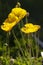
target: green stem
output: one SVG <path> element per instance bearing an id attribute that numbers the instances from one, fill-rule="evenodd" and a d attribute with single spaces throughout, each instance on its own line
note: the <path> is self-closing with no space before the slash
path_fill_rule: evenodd
<path id="1" fill-rule="evenodd" d="M 39 30 L 38 32 L 38 53 L 39 51 Z"/>
<path id="2" fill-rule="evenodd" d="M 24 56 L 23 50 L 22 49 L 20 43 L 15 35 L 14 30 L 12 30 L 13 35 L 16 40 L 20 50 L 23 56 Z"/>
<path id="3" fill-rule="evenodd" d="M 36 49 L 36 57 L 38 57 L 38 45 L 36 39 L 36 34 L 35 32 L 35 37 Z"/>
<path id="4" fill-rule="evenodd" d="M 26 23 L 28 23 L 28 19 L 26 15 Z"/>
<path id="5" fill-rule="evenodd" d="M 11 56 L 10 55 L 10 51 L 9 44 L 9 35 L 10 31 L 8 32 L 7 33 L 6 38 L 7 36 L 6 41 L 6 45 L 7 43 L 6 47 L 7 55 Z"/>
<path id="6" fill-rule="evenodd" d="M 31 56 L 31 43 L 29 39 L 30 39 L 30 34 L 28 34 L 28 43 L 27 41 L 29 48 L 30 58 Z"/>
<path id="7" fill-rule="evenodd" d="M 34 58 L 34 53 L 33 44 L 32 46 L 32 52 Z M 33 39 L 33 32 L 32 34 L 32 41 Z M 34 43 L 33 41 L 32 44 Z"/>

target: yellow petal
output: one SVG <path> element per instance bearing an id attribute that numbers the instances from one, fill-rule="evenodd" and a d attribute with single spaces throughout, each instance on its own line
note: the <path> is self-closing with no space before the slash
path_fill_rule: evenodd
<path id="1" fill-rule="evenodd" d="M 25 27 L 30 27 L 28 28 L 33 27 L 33 24 L 31 23 L 27 23 L 26 22 Z"/>
<path id="2" fill-rule="evenodd" d="M 22 18 L 27 14 L 27 11 L 25 9 L 19 8 L 13 8 L 11 12 L 17 16 L 18 17 Z M 23 16 L 23 17 L 22 17 L 22 16 Z"/>
<path id="3" fill-rule="evenodd" d="M 13 23 L 7 23 L 5 22 L 2 26 L 1 24 L 1 29 L 7 32 L 11 30 L 13 27 L 13 26 L 17 25 L 16 24 L 15 20 Z"/>
<path id="4" fill-rule="evenodd" d="M 17 16 L 16 16 L 12 13 L 11 12 L 8 16 L 9 21 L 12 22 L 19 19 L 18 18 Z"/>

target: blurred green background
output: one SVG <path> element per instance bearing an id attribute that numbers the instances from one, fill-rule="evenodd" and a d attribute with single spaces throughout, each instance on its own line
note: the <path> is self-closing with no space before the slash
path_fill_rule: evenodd
<path id="1" fill-rule="evenodd" d="M 39 32 L 40 37 L 41 38 L 39 39 L 43 41 L 43 0 L 0 0 L 0 26 L 2 24 L 5 19 L 6 19 L 8 14 L 10 13 L 12 8 L 14 8 L 17 2 L 19 1 L 21 3 L 21 7 L 27 10 L 30 14 L 29 19 L 28 17 L 29 21 L 30 22 L 41 25 L 40 34 Z M 0 34 L 3 34 L 1 31 Z"/>

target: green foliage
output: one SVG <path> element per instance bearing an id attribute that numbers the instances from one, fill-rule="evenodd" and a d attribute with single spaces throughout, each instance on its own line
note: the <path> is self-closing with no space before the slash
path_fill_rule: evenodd
<path id="1" fill-rule="evenodd" d="M 11 60 L 10 56 L 14 57 L 15 58 L 14 61 L 13 65 L 41 65 L 42 63 L 42 58 L 40 56 L 39 58 L 37 54 L 39 54 L 40 50 L 39 52 L 37 51 L 39 47 L 36 43 L 35 40 L 34 38 L 33 40 L 33 36 L 32 38 L 30 34 L 28 39 L 28 35 L 24 36 L 22 32 L 23 37 L 19 38 L 17 38 L 14 34 L 15 39 L 14 37 L 14 46 L 12 47 L 6 46 L 5 43 L 3 41 L 4 44 L 2 46 L 1 43 L 3 42 L 0 42 L 0 56 L 1 54 L 0 58 L 2 65 L 9 65 L 10 63 L 10 58 Z M 1 41 L 1 40 L 0 39 L 0 41 Z"/>
<path id="2" fill-rule="evenodd" d="M 37 58 L 33 57 L 27 59 L 26 57 L 23 57 L 19 54 L 18 58 L 17 56 L 15 60 L 14 58 L 14 61 L 12 65 L 41 65 L 42 63 L 42 58 L 41 57 Z M 8 56 L 6 57 L 0 56 L 0 64 L 5 65 L 9 65 L 9 64 L 13 62 L 9 60 L 11 60 L 12 59 Z"/>
<path id="3" fill-rule="evenodd" d="M 0 57 L 3 53 L 3 48 L 0 47 Z"/>
<path id="4" fill-rule="evenodd" d="M 6 57 L 1 56 L 0 59 L 0 63 L 3 65 L 9 65 L 9 61 L 10 63 L 9 59 L 10 60 L 8 56 Z"/>

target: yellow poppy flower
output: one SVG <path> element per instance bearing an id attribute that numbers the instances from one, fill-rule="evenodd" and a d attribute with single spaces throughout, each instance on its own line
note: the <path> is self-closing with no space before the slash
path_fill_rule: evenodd
<path id="1" fill-rule="evenodd" d="M 27 14 L 26 10 L 25 10 L 21 8 L 13 8 L 10 14 L 9 14 L 7 19 L 4 20 L 6 21 L 4 21 L 2 26 L 1 24 L 1 29 L 5 31 L 10 31 L 21 19 L 25 17 L 24 16 Z"/>
<path id="2" fill-rule="evenodd" d="M 37 31 L 41 28 L 40 27 L 39 25 L 33 25 L 32 23 L 28 23 L 24 25 L 25 26 L 21 28 L 21 31 L 25 33 L 32 33 Z"/>

